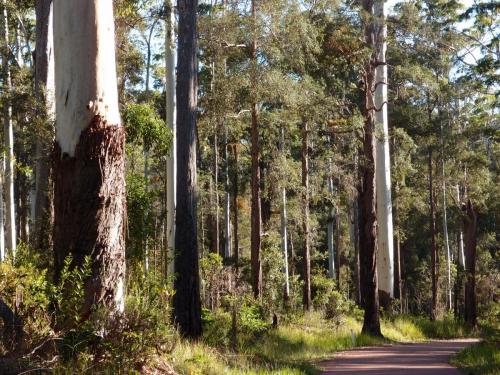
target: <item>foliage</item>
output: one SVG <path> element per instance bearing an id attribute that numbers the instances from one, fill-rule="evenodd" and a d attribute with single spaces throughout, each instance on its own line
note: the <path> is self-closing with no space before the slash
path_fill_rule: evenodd
<path id="1" fill-rule="evenodd" d="M 164 120 L 160 118 L 155 110 L 151 105 L 146 103 L 142 104 L 130 103 L 123 109 L 122 114 L 127 133 L 127 138 L 129 142 L 138 143 L 142 144 L 145 151 L 153 151 L 158 155 L 166 155 L 170 149 L 172 136 L 170 131 L 166 126 Z"/>

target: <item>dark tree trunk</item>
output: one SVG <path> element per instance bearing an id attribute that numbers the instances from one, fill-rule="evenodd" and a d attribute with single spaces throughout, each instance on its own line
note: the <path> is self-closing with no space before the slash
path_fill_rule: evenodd
<path id="1" fill-rule="evenodd" d="M 262 194 L 263 191 L 265 191 L 265 186 L 268 182 L 267 169 L 267 163 L 262 162 L 260 163 L 261 175 L 261 208 L 262 226 L 265 233 L 269 228 L 269 224 L 271 217 L 271 201 L 270 197 L 266 194 Z"/>
<path id="2" fill-rule="evenodd" d="M 361 291 L 364 312 L 363 333 L 375 336 L 382 336 L 380 327 L 379 306 L 378 286 L 376 269 L 377 233 L 376 206 L 375 161 L 375 138 L 374 99 L 373 94 L 375 90 L 374 85 L 376 56 L 372 55 L 370 59 L 365 62 L 364 91 L 364 101 L 362 109 L 365 119 L 363 141 L 363 159 L 360 166 L 362 180 L 360 194 L 359 239 Z M 376 39 L 373 21 L 369 20 L 365 26 L 365 41 L 371 46 L 375 46 Z M 371 15 L 373 10 L 373 0 L 363 0 L 363 10 Z"/>
<path id="3" fill-rule="evenodd" d="M 340 242 L 340 233 L 341 235 L 340 230 L 341 228 L 340 223 L 340 219 L 341 219 L 337 209 L 335 209 L 336 213 L 335 222 L 335 247 L 336 251 L 335 256 L 336 254 L 337 271 L 336 275 L 337 281 L 337 286 L 340 291 L 341 285 L 341 271 L 343 266 Z"/>
<path id="4" fill-rule="evenodd" d="M 37 116 L 41 121 L 41 129 L 37 129 L 36 134 L 35 188 L 35 194 L 34 217 L 32 241 L 34 248 L 40 250 L 50 248 L 50 239 L 52 219 L 53 213 L 51 207 L 50 191 L 52 188 L 50 181 L 50 154 L 54 132 L 53 124 L 47 117 L 46 97 L 45 95 L 48 81 L 49 53 L 47 49 L 48 41 L 50 11 L 52 0 L 40 0 L 35 2 L 36 20 L 35 94 L 37 99 Z"/>
<path id="5" fill-rule="evenodd" d="M 262 274 L 260 254 L 261 246 L 261 210 L 260 187 L 260 172 L 259 163 L 260 155 L 259 134 L 259 130 L 257 114 L 257 108 L 256 104 L 252 104 L 252 124 L 251 137 L 252 141 L 251 150 L 251 166 L 252 170 L 251 183 L 252 196 L 251 207 L 251 262 L 252 284 L 252 289 L 255 298 L 260 298 L 262 293 Z"/>
<path id="6" fill-rule="evenodd" d="M 466 279 L 465 288 L 465 322 L 471 327 L 475 327 L 477 324 L 477 313 L 476 290 L 476 284 L 475 271 L 476 267 L 477 221 L 478 215 L 469 198 L 463 209 L 466 214 L 464 221 L 465 256 Z"/>
<path id="7" fill-rule="evenodd" d="M 0 317 L 3 322 L 3 336 L 2 338 L 4 347 L 9 351 L 14 351 L 22 349 L 24 333 L 23 328 L 23 322 L 21 318 L 0 298 Z M 0 368 L 2 368 L 1 363 Z"/>
<path id="8" fill-rule="evenodd" d="M 356 301 L 359 306 L 363 307 L 362 303 L 361 290 L 360 262 L 360 243 L 359 228 L 360 230 L 359 221 L 361 204 L 359 190 L 360 192 L 359 180 L 357 184 L 356 196 L 353 202 L 354 208 L 354 215 L 353 219 L 354 231 L 354 240 L 355 260 L 354 268 L 355 266 L 356 288 Z M 358 166 L 356 162 L 356 169 L 358 169 Z M 359 173 L 358 171 L 355 173 Z"/>
<path id="9" fill-rule="evenodd" d="M 233 223 L 234 257 L 235 267 L 238 268 L 239 266 L 239 244 L 238 233 L 239 227 L 238 229 L 239 222 L 238 217 L 239 213 L 238 202 L 238 193 L 239 195 L 238 186 L 238 153 L 237 146 L 235 143 L 233 148 L 234 158 L 234 163 L 233 186 Z"/>
<path id="10" fill-rule="evenodd" d="M 438 312 L 439 284 L 439 255 L 437 250 L 436 237 L 436 220 L 435 203 L 433 183 L 432 156 L 432 150 L 430 150 L 428 157 L 429 186 L 430 221 L 431 258 L 431 268 L 432 290 L 432 301 L 430 318 L 434 321 L 437 317 Z"/>
<path id="11" fill-rule="evenodd" d="M 402 287 L 402 282 L 401 265 L 402 261 L 401 256 L 400 224 L 398 214 L 399 216 L 399 198 L 398 194 L 399 190 L 397 185 L 395 188 L 396 193 L 394 199 L 394 222 L 396 230 L 395 241 L 394 268 L 395 272 L 394 277 L 394 298 L 399 300 L 400 304 L 400 312 L 402 313 L 403 308 Z"/>
<path id="12" fill-rule="evenodd" d="M 197 84 L 196 38 L 197 34 L 197 0 L 178 0 L 178 11 L 179 15 L 178 30 L 178 47 L 177 102 L 177 194 L 175 248 L 177 253 L 175 264 L 177 277 L 174 284 L 176 292 L 173 299 L 175 321 L 184 336 L 195 338 L 201 336 L 201 308 L 196 206 L 197 202 L 196 130 Z"/>
<path id="13" fill-rule="evenodd" d="M 308 133 L 309 133 L 307 121 L 303 121 L 302 128 L 302 174 L 303 204 L 302 223 L 303 241 L 302 262 L 304 286 L 303 295 L 303 308 L 308 311 L 311 309 L 311 277 L 310 254 L 310 238 L 309 215 L 309 178 Z"/>
<path id="14" fill-rule="evenodd" d="M 261 248 L 261 201 L 260 194 L 260 155 L 259 132 L 258 114 L 256 101 L 251 106 L 251 167 L 252 171 L 251 176 L 251 192 L 252 196 L 251 203 L 251 264 L 252 286 L 253 294 L 256 299 L 260 299 L 262 295 L 262 273 L 260 252 Z M 251 58 L 254 70 L 257 70 L 257 57 L 256 4 L 256 0 L 252 0 L 253 35 L 251 50 Z M 256 84 L 254 79 L 254 85 Z"/>
<path id="15" fill-rule="evenodd" d="M 95 116 L 90 124 L 81 134 L 73 157 L 61 152 L 59 144 L 55 143 L 54 156 L 54 257 L 55 279 L 58 283 L 66 257 L 71 255 L 73 259 L 72 266 L 77 267 L 83 265 L 85 257 L 90 256 L 92 260 L 92 276 L 85 284 L 85 300 L 81 310 L 83 318 L 88 317 L 95 305 L 102 303 L 114 310 L 123 300 L 125 268 L 124 228 L 126 207 L 125 194 L 125 156 L 124 152 L 125 132 L 124 127 L 106 123 L 100 116 Z"/>

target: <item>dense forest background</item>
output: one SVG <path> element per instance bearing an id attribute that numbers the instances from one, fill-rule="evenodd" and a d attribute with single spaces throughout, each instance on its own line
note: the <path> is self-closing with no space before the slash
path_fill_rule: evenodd
<path id="1" fill-rule="evenodd" d="M 272 330 L 315 316 L 318 331 L 346 328 L 358 331 L 363 317 L 363 240 L 360 235 L 367 113 L 366 88 L 373 48 L 366 40 L 367 24 L 374 22 L 363 2 L 327 0 L 273 0 L 193 2 L 196 12 L 197 100 L 195 138 L 197 175 L 195 228 L 199 266 L 200 330 L 184 324 L 174 299 L 193 298 L 174 281 L 185 268 L 176 268 L 169 221 L 173 141 L 181 136 L 173 133 L 168 118 L 175 118 L 171 86 L 177 46 L 185 45 L 183 30 L 177 23 L 177 8 L 168 0 L 113 0 L 119 109 L 126 132 L 125 157 L 126 204 L 125 247 L 126 262 L 125 307 L 120 325 L 102 307 L 83 317 L 80 309 L 95 260 L 54 257 L 53 201 L 58 199 L 53 189 L 54 116 L 50 116 L 50 77 L 39 76 L 43 57 L 38 44 L 46 40 L 51 1 L 2 0 L 2 81 L 0 103 L 4 125 L 0 189 L 0 307 L 2 311 L 4 338 L 0 353 L 30 353 L 28 363 L 76 373 L 103 366 L 110 372 L 134 368 L 144 372 L 151 356 L 166 352 L 171 364 L 177 352 L 212 350 L 189 346 L 180 336 L 202 336 L 203 345 L 242 354 Z M 494 1 L 472 1 L 417 0 L 399 2 L 391 6 L 384 22 L 387 26 L 388 120 L 394 252 L 392 265 L 394 292 L 390 301 L 381 301 L 382 333 L 390 338 L 385 323 L 405 316 L 430 330 L 427 318 L 444 326 L 474 330 L 478 326 L 498 328 L 500 275 L 499 74 L 500 65 L 499 4 Z M 478 311 L 468 310 L 467 293 L 473 293 Z M 173 366 L 178 371 L 188 368 L 187 354 Z M 283 361 L 269 362 L 267 370 L 279 369 Z M 377 129 L 373 137 L 385 138 Z M 248 359 L 244 366 L 258 366 Z"/>

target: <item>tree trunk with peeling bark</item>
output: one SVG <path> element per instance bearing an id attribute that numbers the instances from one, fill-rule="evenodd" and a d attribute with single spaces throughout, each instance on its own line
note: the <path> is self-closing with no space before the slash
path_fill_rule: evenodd
<path id="1" fill-rule="evenodd" d="M 363 159 L 360 163 L 361 176 L 360 203 L 359 229 L 360 263 L 361 293 L 364 312 L 363 333 L 382 337 L 380 326 L 377 272 L 377 231 L 375 162 L 376 158 L 375 131 L 374 94 L 376 56 L 372 55 L 365 63 L 363 80 L 364 88 L 364 101 L 362 109 L 365 119 L 363 141 Z M 369 20 L 364 26 L 365 40 L 369 46 L 375 46 L 375 31 L 373 21 Z M 373 15 L 373 0 L 363 0 L 363 10 L 369 15 Z"/>
<path id="2" fill-rule="evenodd" d="M 92 275 L 85 282 L 85 295 L 81 313 L 82 317 L 88 317 L 97 304 L 106 306 L 111 314 L 124 309 L 125 267 L 125 252 L 124 233 L 126 204 L 124 171 L 125 165 L 125 130 L 120 121 L 116 78 L 113 4 L 106 0 L 66 0 L 54 2 L 54 38 L 56 98 L 56 133 L 54 157 L 54 227 L 53 231 L 55 278 L 57 283 L 67 255 L 73 257 L 72 267 L 81 266 L 88 255 L 91 259 Z"/>
<path id="3" fill-rule="evenodd" d="M 197 96 L 197 47 L 196 43 L 197 27 L 197 0 L 178 0 L 178 60 L 176 97 L 177 101 L 177 193 L 175 231 L 175 244 L 176 256 L 175 260 L 176 278 L 174 284 L 176 292 L 173 300 L 175 321 L 184 336 L 194 338 L 199 337 L 202 331 L 201 324 L 201 310 L 199 264 L 197 225 L 197 177 L 196 154 L 196 118 Z"/>

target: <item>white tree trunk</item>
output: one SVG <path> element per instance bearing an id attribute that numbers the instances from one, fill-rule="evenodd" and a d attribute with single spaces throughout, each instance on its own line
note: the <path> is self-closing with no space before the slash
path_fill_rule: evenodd
<path id="1" fill-rule="evenodd" d="M 329 216 L 327 226 L 327 236 L 328 258 L 328 270 L 330 278 L 335 279 L 336 275 L 335 264 L 334 241 L 334 227 L 335 213 L 335 209 L 336 208 L 332 207 Z M 331 173 L 331 159 L 328 159 L 328 163 L 329 173 L 327 182 L 328 186 L 328 192 L 331 198 L 333 198 L 334 189 L 333 184 L 333 179 Z"/>
<path id="2" fill-rule="evenodd" d="M 60 156 L 55 165 L 55 215 L 54 246 L 59 252 L 74 251 L 66 248 L 67 242 L 75 241 L 76 250 L 83 253 L 90 252 L 93 258 L 93 290 L 86 288 L 86 305 L 102 301 L 113 309 L 124 311 L 125 275 L 124 230 L 125 205 L 123 140 L 124 135 L 119 113 L 115 51 L 115 35 L 113 9 L 113 2 L 108 0 L 65 0 L 54 2 L 54 26 L 56 101 L 56 142 Z M 95 176 L 89 176 L 91 181 L 99 186 L 84 188 L 93 195 L 89 204 L 92 210 L 78 204 L 80 197 L 71 195 L 74 188 L 76 195 L 81 189 L 71 184 L 73 180 L 84 185 L 88 179 L 82 173 L 101 173 L 100 179 L 94 180 Z M 74 218 L 63 208 L 68 204 L 79 210 L 81 214 L 95 214 L 96 218 Z M 95 230 L 77 227 L 80 222 L 88 226 L 94 219 L 99 223 Z M 72 239 L 66 233 L 60 233 L 65 227 L 86 240 Z M 97 162 L 101 166 L 99 171 L 92 169 Z M 96 197 L 102 197 L 108 203 L 102 204 Z M 80 169 L 75 172 L 69 169 L 73 165 Z M 101 146 L 114 147 L 103 150 Z M 81 165 L 82 159 L 89 165 Z M 71 221 L 61 224 L 61 220 Z"/>
<path id="3" fill-rule="evenodd" d="M 465 269 L 465 262 L 464 243 L 464 239 L 463 232 L 461 227 L 460 225 L 459 234 L 458 254 L 459 260 L 460 266 L 461 266 L 464 271 Z M 460 188 L 458 183 L 456 187 L 457 193 L 457 202 L 461 202 Z"/>
<path id="4" fill-rule="evenodd" d="M 225 174 L 226 172 L 225 181 L 225 239 L 225 243 L 224 252 L 225 258 L 230 258 L 232 255 L 232 246 L 230 214 L 230 196 L 229 171 L 229 166 L 228 147 L 227 124 L 225 124 L 224 146 L 225 166 Z"/>
<path id="5" fill-rule="evenodd" d="M 172 146 L 167 157 L 167 250 L 167 275 L 173 275 L 175 271 L 174 264 L 175 230 L 176 187 L 176 161 L 175 157 L 177 153 L 176 140 L 176 59 L 175 36 L 175 13 L 171 0 L 166 0 L 166 7 L 171 11 L 167 13 L 166 24 L 166 117 L 167 125 L 172 133 Z"/>
<path id="6" fill-rule="evenodd" d="M 286 189 L 284 186 L 282 189 L 281 216 L 281 242 L 283 254 L 284 262 L 285 288 L 285 296 L 287 299 L 290 295 L 289 270 L 288 263 L 288 251 L 287 228 L 287 208 Z M 280 144 L 280 148 L 283 153 L 284 147 L 284 130 L 282 127 L 281 131 Z"/>
<path id="7" fill-rule="evenodd" d="M 14 182 L 14 176 L 15 172 L 14 165 L 14 139 L 12 118 L 11 93 L 12 86 L 8 55 L 9 53 L 9 31 L 8 18 L 7 1 L 3 0 L 3 38 L 4 46 L 3 61 L 4 83 L 4 93 L 8 95 L 4 103 L 4 147 L 5 163 L 4 184 L 6 207 L 6 234 L 7 238 L 6 245 L 7 249 L 15 259 L 16 249 L 16 232 L 15 209 Z"/>
<path id="8" fill-rule="evenodd" d="M 445 169 L 444 150 L 444 144 L 443 127 L 441 123 L 441 142 L 442 174 L 442 194 L 443 226 L 444 244 L 446 249 L 447 263 L 447 304 L 448 310 L 452 310 L 452 301 L 451 278 L 451 257 L 449 241 L 448 230 L 447 214 L 446 193 Z"/>
<path id="9" fill-rule="evenodd" d="M 54 42 L 59 47 L 55 49 L 55 73 L 57 81 L 56 96 L 57 121 L 56 126 L 56 140 L 61 148 L 62 152 L 74 157 L 75 152 L 82 130 L 86 129 L 95 115 L 99 115 L 110 124 L 121 126 L 118 104 L 115 55 L 114 45 L 114 27 L 112 1 L 104 0 L 66 0 L 58 2 L 54 12 Z M 74 22 L 68 25 L 68 19 L 73 20 L 75 14 L 79 14 L 82 22 Z"/>
<path id="10" fill-rule="evenodd" d="M 386 53 L 387 46 L 386 5 L 384 0 L 375 0 L 374 5 L 374 12 L 377 34 L 377 65 L 375 75 L 375 104 L 376 150 L 376 178 L 378 237 L 377 262 L 378 284 L 379 290 L 385 292 L 390 298 L 394 298 L 394 293 L 393 232 L 391 189 L 390 161 L 387 104 L 387 76 Z"/>

